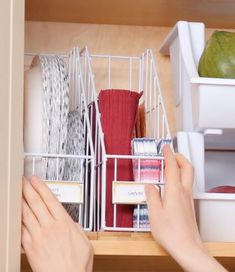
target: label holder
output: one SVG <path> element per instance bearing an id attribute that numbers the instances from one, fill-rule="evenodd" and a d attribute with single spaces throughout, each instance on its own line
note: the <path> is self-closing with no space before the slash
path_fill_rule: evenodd
<path id="1" fill-rule="evenodd" d="M 84 184 L 82 182 L 78 181 L 56 181 L 46 180 L 44 181 L 52 192 L 57 198 L 60 202 L 67 203 L 72 203 L 83 204 L 84 199 L 83 188 L 84 188 Z"/>
<path id="2" fill-rule="evenodd" d="M 146 204 L 146 197 L 144 188 L 145 184 L 153 184 L 157 186 L 165 185 L 163 184 L 165 183 L 147 182 L 126 181 L 113 181 L 112 186 L 112 204 Z"/>

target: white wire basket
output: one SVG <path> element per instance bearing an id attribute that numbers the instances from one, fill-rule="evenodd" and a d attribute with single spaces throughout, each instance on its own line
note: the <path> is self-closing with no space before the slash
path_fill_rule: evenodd
<path id="1" fill-rule="evenodd" d="M 164 186 L 164 159 L 160 151 L 157 155 L 112 154 L 107 153 L 106 136 L 103 131 L 99 100 L 98 96 L 100 90 L 113 88 L 134 90 L 138 93 L 144 92 L 141 99 L 145 107 L 146 129 L 146 134 L 145 138 L 157 141 L 162 140 L 170 141 L 171 137 L 165 109 L 162 97 L 160 84 L 157 72 L 156 64 L 151 50 L 149 49 L 140 56 L 90 55 L 86 47 L 81 53 L 83 75 L 86 94 L 86 98 L 89 104 L 91 125 L 96 157 L 96 209 L 94 210 L 95 220 L 94 229 L 98 230 L 121 231 L 149 231 L 149 224 L 144 225 L 141 220 L 143 209 L 147 210 L 144 189 L 144 183 L 153 183 L 158 185 L 162 190 Z M 142 178 L 141 168 L 143 163 L 148 160 L 156 162 L 159 166 L 159 171 L 156 179 L 152 181 Z M 132 169 L 135 164 L 135 179 L 123 180 L 119 180 L 119 175 L 123 161 L 128 161 Z M 128 209 L 130 218 L 128 226 L 119 223 L 120 214 L 122 213 L 120 209 Z M 112 188 L 111 196 L 112 202 L 108 204 L 107 193 L 111 186 Z M 110 176 L 112 176 L 110 186 Z M 110 219 L 110 213 L 112 218 Z"/>
<path id="2" fill-rule="evenodd" d="M 81 74 L 81 65 L 79 49 L 75 48 L 67 55 L 56 55 L 64 59 L 67 66 L 69 79 L 69 111 L 71 112 L 76 109 L 81 117 L 81 123 L 82 133 L 84 137 L 84 149 L 81 153 L 80 150 L 72 150 L 70 154 L 68 152 L 61 154 L 57 153 L 53 154 L 52 153 L 32 152 L 29 149 L 24 155 L 25 176 L 29 177 L 33 175 L 38 176 L 44 180 L 53 192 L 63 204 L 72 218 L 83 226 L 86 231 L 91 231 L 93 226 L 94 193 L 95 173 L 95 161 L 94 148 L 91 133 L 91 129 L 85 92 L 84 88 L 83 77 Z M 43 165 L 48 162 L 50 162 L 54 164 L 53 175 L 45 175 Z M 25 101 L 25 111 L 26 117 L 35 113 L 26 110 L 31 100 L 26 98 Z M 69 174 L 66 175 L 65 172 L 73 168 L 73 175 Z M 55 56 L 51 54 L 41 54 L 38 56 Z M 63 165 L 64 174 L 61 174 L 61 165 Z"/>

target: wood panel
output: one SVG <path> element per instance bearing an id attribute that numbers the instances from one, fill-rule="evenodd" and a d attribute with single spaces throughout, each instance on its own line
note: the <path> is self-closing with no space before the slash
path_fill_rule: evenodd
<path id="1" fill-rule="evenodd" d="M 130 256 L 96 256 L 94 260 L 94 271 L 97 272 L 140 272 L 168 272 L 172 271 L 176 272 L 183 271 L 179 266 L 172 258 L 168 256 L 164 257 L 154 257 L 140 256 L 136 257 Z"/>
<path id="2" fill-rule="evenodd" d="M 0 234 L 0 272 L 16 271 L 20 271 L 20 252 L 21 214 L 21 179 L 23 172 L 23 150 L 22 146 L 23 142 L 23 55 L 24 33 L 24 0 L 4 0 L 0 2 L 0 85 L 0 157 Z"/>
<path id="3" fill-rule="evenodd" d="M 153 239 L 150 233 L 129 233 L 101 232 L 97 234 L 91 234 L 88 235 L 94 248 L 95 255 L 94 260 L 94 272 L 103 272 L 110 271 L 114 272 L 129 271 L 127 272 L 142 271 L 148 272 L 159 271 L 163 272 L 168 271 L 183 271 L 178 265 Z M 235 243 L 205 243 L 205 245 L 211 253 L 214 256 L 230 271 L 234 271 L 235 267 Z M 30 271 L 30 268 L 27 262 L 25 255 L 22 255 L 22 272 Z"/>
<path id="4" fill-rule="evenodd" d="M 152 257 L 140 256 L 136 257 L 130 256 L 95 256 L 94 261 L 93 272 L 138 272 L 166 272 L 166 271 L 170 272 L 175 271 L 173 272 L 183 271 L 173 259 L 169 256 L 165 257 Z M 22 257 L 22 261 L 21 272 L 32 272 L 28 263 L 25 254 Z"/>
<path id="5" fill-rule="evenodd" d="M 93 271 L 96 272 L 145 272 L 181 272 L 183 271 L 175 261 L 171 257 L 167 256 L 108 256 L 94 256 L 94 266 Z M 220 257 L 216 259 L 229 271 L 235 271 L 235 258 Z M 26 259 L 25 254 L 22 258 L 22 267 L 21 272 L 32 272 Z"/>
<path id="6" fill-rule="evenodd" d="M 192 0 L 134 0 L 98 0 L 49 0 L 26 0 L 26 20 L 43 21 L 87 23 L 108 24 L 129 25 L 162 26 L 173 26 L 177 20 L 200 21 L 204 21 L 207 27 L 218 28 L 235 28 L 234 14 L 235 12 L 235 5 L 234 1 L 228 0 L 219 1 L 211 0 L 204 0 L 200 1 Z"/>
<path id="7" fill-rule="evenodd" d="M 152 49 L 158 65 L 158 70 L 169 123 L 172 134 L 176 133 L 174 114 L 174 106 L 172 86 L 170 61 L 168 57 L 161 55 L 158 51 L 163 41 L 171 29 L 170 27 L 126 26 L 104 25 L 92 24 L 62 23 L 36 22 L 27 21 L 25 25 L 25 52 L 30 53 L 50 52 L 55 53 L 67 53 L 73 46 L 77 46 L 81 47 L 88 46 L 90 53 L 99 54 L 113 54 L 134 56 L 142 54 L 148 47 Z M 25 58 L 26 67 L 29 65 L 31 58 Z M 208 37 L 214 29 L 207 29 L 206 33 Z"/>
<path id="8" fill-rule="evenodd" d="M 83 47 L 87 45 L 91 53 L 104 54 L 115 54 L 122 55 L 139 56 L 148 48 L 152 49 L 157 60 L 159 73 L 160 78 L 169 121 L 172 133 L 175 131 L 175 125 L 173 109 L 173 96 L 171 88 L 170 63 L 168 58 L 158 53 L 158 49 L 171 28 L 159 27 L 123 26 L 87 24 L 58 23 L 38 22 L 26 22 L 25 31 L 25 52 L 31 52 L 35 53 L 44 52 L 53 52 L 66 53 L 74 46 Z"/>
<path id="9" fill-rule="evenodd" d="M 95 255 L 114 255 L 145 256 L 168 256 L 168 253 L 159 245 L 155 241 L 150 233 L 142 233 L 120 232 L 98 232 L 97 240 L 92 241 L 95 251 Z M 235 258 L 235 243 L 229 243 L 205 242 L 204 244 L 210 253 L 215 257 L 228 257 Z"/>

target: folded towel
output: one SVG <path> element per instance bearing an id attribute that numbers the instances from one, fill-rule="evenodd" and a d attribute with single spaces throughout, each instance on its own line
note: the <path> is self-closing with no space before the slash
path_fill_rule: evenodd
<path id="1" fill-rule="evenodd" d="M 104 134 L 105 145 L 107 154 L 127 155 L 131 155 L 131 142 L 135 125 L 139 99 L 141 97 L 142 93 L 126 90 L 112 89 L 107 90 L 101 90 L 99 97 L 99 108 L 101 115 L 101 121 Z M 114 160 L 109 159 L 107 162 L 106 191 L 106 225 L 112 227 L 113 223 L 112 187 L 112 182 L 114 179 Z M 133 227 L 133 205 L 117 205 L 117 216 L 116 221 L 117 227 Z M 133 181 L 132 160 L 118 160 L 117 180 L 122 181 Z"/>

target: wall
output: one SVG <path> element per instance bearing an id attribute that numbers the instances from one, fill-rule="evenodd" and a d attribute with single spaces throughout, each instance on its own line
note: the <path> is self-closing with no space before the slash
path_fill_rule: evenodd
<path id="1" fill-rule="evenodd" d="M 164 98 L 171 130 L 173 133 L 175 130 L 175 124 L 173 110 L 173 105 L 170 75 L 170 66 L 169 59 L 159 54 L 158 50 L 160 46 L 170 29 L 166 27 L 153 27 L 131 26 L 104 25 L 88 24 L 64 23 L 35 22 L 27 21 L 25 25 L 25 52 L 31 52 L 35 53 L 44 52 L 55 52 L 66 53 L 74 46 L 78 46 L 81 48 L 87 45 L 91 53 L 127 55 L 140 55 L 145 49 L 150 48 L 152 49 L 157 60 L 162 88 Z"/>

